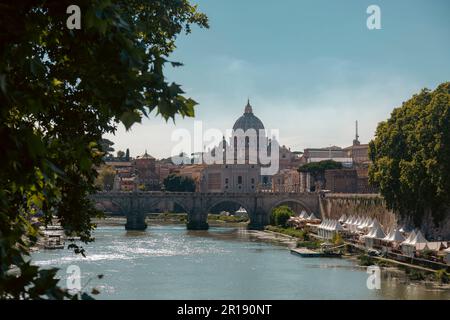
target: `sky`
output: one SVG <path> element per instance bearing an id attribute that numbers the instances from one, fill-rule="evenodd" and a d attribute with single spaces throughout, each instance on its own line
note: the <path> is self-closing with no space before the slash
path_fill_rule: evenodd
<path id="1" fill-rule="evenodd" d="M 141 155 L 145 151 L 157 158 L 169 157 L 177 143 L 170 138 L 176 128 L 193 132 L 195 121 L 202 121 L 203 129 L 216 128 L 224 131 L 232 127 L 236 119 L 242 115 L 249 97 L 254 114 L 260 118 L 266 129 L 279 129 L 279 142 L 297 152 L 309 147 L 350 146 L 355 134 L 355 119 L 359 122 L 360 143 L 367 143 L 373 138 L 378 123 L 387 119 L 393 109 L 425 87 L 433 89 L 442 82 L 450 81 L 450 1 L 446 0 L 270 0 L 197 0 L 198 9 L 209 17 L 210 29 L 194 27 L 191 34 L 178 36 L 176 49 L 168 60 L 182 62 L 185 66 L 177 68 L 165 67 L 167 80 L 181 84 L 186 95 L 198 102 L 195 119 L 176 117 L 175 122 L 166 122 L 154 113 L 127 132 L 121 124 L 115 134 L 104 136 L 114 142 L 116 151 L 130 149 L 131 156 Z M 381 11 L 381 30 L 368 30 L 366 23 L 369 14 L 365 12 L 370 5 L 378 5 Z"/>

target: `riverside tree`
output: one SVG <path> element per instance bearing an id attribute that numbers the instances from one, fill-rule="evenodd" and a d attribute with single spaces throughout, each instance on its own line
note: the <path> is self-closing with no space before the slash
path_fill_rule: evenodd
<path id="1" fill-rule="evenodd" d="M 370 142 L 369 149 L 369 156 L 373 163 L 369 170 L 369 178 L 371 183 L 378 187 L 389 207 L 405 217 L 409 217 L 417 227 L 422 223 L 424 217 L 429 213 L 433 218 L 435 223 L 441 221 L 450 208 L 450 82 L 439 85 L 434 91 L 424 89 L 399 107 L 394 109 L 389 119 L 379 124 L 376 131 L 375 139 Z"/>
<path id="2" fill-rule="evenodd" d="M 195 182 L 192 178 L 184 176 L 177 175 L 175 174 L 171 174 L 165 178 L 163 182 L 165 190 L 167 191 L 176 192 L 195 192 L 196 186 Z"/>
<path id="3" fill-rule="evenodd" d="M 313 162 L 305 164 L 299 167 L 297 171 L 300 172 L 310 173 L 316 183 L 318 183 L 320 187 L 321 186 L 325 185 L 325 171 L 327 170 L 338 169 L 342 169 L 342 163 L 334 161 L 335 160 L 322 160 L 324 161 L 317 162 Z"/>
<path id="4" fill-rule="evenodd" d="M 43 298 L 58 299 L 72 296 L 57 286 L 56 269 L 44 270 L 32 265 L 26 256 L 36 241 L 39 224 L 49 224 L 55 215 L 69 235 L 78 236 L 84 242 L 92 241 L 91 232 L 94 227 L 90 219 L 99 214 L 87 196 L 95 190 L 96 167 L 101 165 L 103 154 L 112 150 L 103 150 L 100 142 L 103 134 L 115 132 L 118 122 L 128 128 L 152 112 L 167 120 L 177 115 L 193 117 L 195 101 L 185 96 L 179 84 L 166 82 L 163 72 L 164 65 L 181 66 L 179 62 L 168 62 L 168 56 L 175 48 L 177 34 L 191 32 L 191 25 L 208 27 L 207 17 L 186 0 L 149 1 L 145 0 L 82 0 L 76 2 L 81 10 L 81 29 L 68 30 L 66 9 L 74 1 L 58 0 L 27 1 L 3 2 L 0 7 L 0 175 L 0 298 L 31 299 Z M 83 253 L 83 247 L 73 246 L 76 252 Z"/>
<path id="5" fill-rule="evenodd" d="M 294 216 L 295 213 L 293 211 L 290 207 L 286 205 L 282 205 L 277 207 L 273 209 L 271 219 L 273 224 L 277 226 L 286 227 L 287 225 L 287 221 L 288 221 L 290 217 Z"/>

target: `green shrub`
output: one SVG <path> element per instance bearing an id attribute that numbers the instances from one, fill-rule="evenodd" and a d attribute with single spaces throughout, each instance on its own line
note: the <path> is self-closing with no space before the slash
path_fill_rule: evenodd
<path id="1" fill-rule="evenodd" d="M 374 261 L 374 259 L 367 255 L 363 254 L 359 256 L 358 255 L 359 265 L 362 266 L 371 266 L 375 264 Z"/>
<path id="2" fill-rule="evenodd" d="M 430 259 L 435 255 L 433 250 L 426 249 L 421 252 L 421 256 L 425 259 Z"/>
<path id="3" fill-rule="evenodd" d="M 338 233 L 335 233 L 332 239 L 332 243 L 335 245 L 340 245 L 344 243 L 342 236 Z"/>
<path id="4" fill-rule="evenodd" d="M 445 269 L 440 269 L 442 270 L 438 270 L 435 275 L 436 280 L 440 283 L 445 284 L 449 283 L 449 275 L 446 271 Z"/>
<path id="5" fill-rule="evenodd" d="M 297 247 L 302 248 L 313 249 L 311 250 L 320 248 L 321 241 L 298 241 L 297 243 Z"/>
<path id="6" fill-rule="evenodd" d="M 379 260 L 375 263 L 380 267 L 386 267 L 390 266 L 390 263 L 386 261 L 382 260 Z"/>
<path id="7" fill-rule="evenodd" d="M 415 269 L 411 269 L 408 275 L 409 279 L 412 280 L 421 281 L 425 279 L 425 277 L 424 273 Z"/>
<path id="8" fill-rule="evenodd" d="M 285 228 L 277 226 L 266 226 L 265 229 L 269 231 L 280 233 L 284 234 L 289 236 L 298 238 L 302 240 L 308 240 L 309 238 L 307 234 L 304 230 L 300 230 L 292 228 Z"/>
<path id="9" fill-rule="evenodd" d="M 209 214 L 208 217 L 209 220 L 223 221 L 226 222 L 235 223 L 244 222 L 248 221 L 248 217 L 242 216 L 236 216 L 232 215 L 226 216 L 228 215 Z"/>
<path id="10" fill-rule="evenodd" d="M 295 214 L 294 213 L 288 206 L 284 205 L 285 206 L 280 206 L 276 208 L 272 211 L 272 215 L 273 219 L 270 220 L 272 220 L 274 225 L 279 226 L 286 227 L 288 219 Z"/>
<path id="11" fill-rule="evenodd" d="M 303 230 L 300 230 L 299 235 L 299 237 L 298 238 L 304 241 L 310 241 L 310 237 L 307 231 Z"/>

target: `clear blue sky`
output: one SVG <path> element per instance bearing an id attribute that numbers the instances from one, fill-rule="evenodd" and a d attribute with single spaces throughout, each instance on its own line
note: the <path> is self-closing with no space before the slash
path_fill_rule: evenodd
<path id="1" fill-rule="evenodd" d="M 178 37 L 176 50 L 170 59 L 185 63 L 181 68 L 166 67 L 168 79 L 182 85 L 187 94 L 199 103 L 196 109 L 196 119 L 203 121 L 205 128 L 229 129 L 241 114 L 249 96 L 255 114 L 262 120 L 266 128 L 280 128 L 280 142 L 296 150 L 302 150 L 307 147 L 349 146 L 354 136 L 354 120 L 360 120 L 360 142 L 365 143 L 372 139 L 378 122 L 386 119 L 393 109 L 423 87 L 434 89 L 439 83 L 450 80 L 450 1 L 446 0 L 271 0 L 197 0 L 200 10 L 208 15 L 211 29 L 193 28 L 192 34 Z M 115 136 L 106 136 L 116 143 L 115 150 L 129 148 L 133 157 L 146 151 L 157 157 L 167 157 L 175 143 L 170 140 L 171 131 L 177 127 L 193 131 L 193 120 L 177 118 L 175 127 L 172 122 L 167 124 L 159 117 L 152 117 L 126 133 L 121 125 Z M 366 26 L 367 6 L 375 4 L 381 8 L 381 30 L 368 30 Z"/>

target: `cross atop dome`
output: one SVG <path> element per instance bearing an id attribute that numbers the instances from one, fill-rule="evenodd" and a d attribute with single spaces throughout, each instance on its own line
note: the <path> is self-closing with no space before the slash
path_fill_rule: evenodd
<path id="1" fill-rule="evenodd" d="M 244 115 L 245 114 L 253 113 L 252 108 L 251 104 L 250 106 L 249 98 L 247 104 L 245 107 Z"/>

